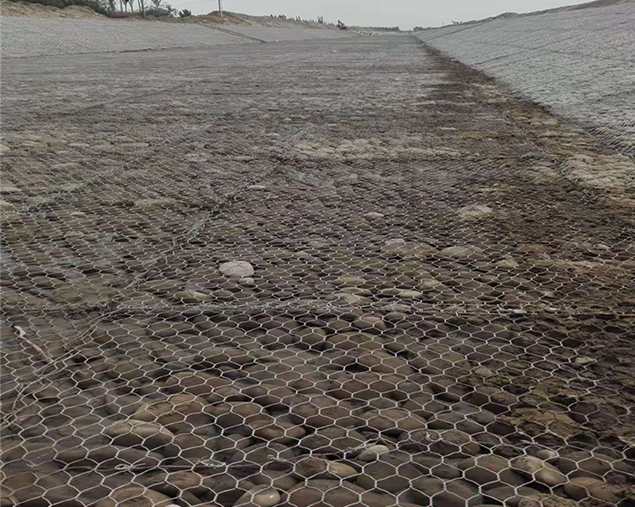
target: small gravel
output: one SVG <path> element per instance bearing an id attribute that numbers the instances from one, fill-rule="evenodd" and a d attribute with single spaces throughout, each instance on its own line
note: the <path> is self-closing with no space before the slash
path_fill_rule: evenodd
<path id="1" fill-rule="evenodd" d="M 635 154 L 635 25 L 635 3 L 600 8 L 552 13 L 476 24 L 447 27 L 422 31 L 416 34 L 418 38 L 457 59 L 509 84 L 528 98 L 553 109 L 556 113 L 593 127 L 610 142 L 627 154 Z"/>

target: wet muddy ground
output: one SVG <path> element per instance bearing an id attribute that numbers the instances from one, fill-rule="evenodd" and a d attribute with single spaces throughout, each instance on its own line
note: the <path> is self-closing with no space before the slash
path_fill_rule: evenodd
<path id="1" fill-rule="evenodd" d="M 170 51 L 3 61 L 2 213 L 3 217 L 2 448 L 4 505 L 131 505 L 383 506 L 392 504 L 449 507 L 469 505 L 553 506 L 634 504 L 635 426 L 633 377 L 635 304 L 632 192 L 618 184 L 589 187 L 580 174 L 602 174 L 632 162 L 534 105 L 514 97 L 487 78 L 404 35 Z"/>

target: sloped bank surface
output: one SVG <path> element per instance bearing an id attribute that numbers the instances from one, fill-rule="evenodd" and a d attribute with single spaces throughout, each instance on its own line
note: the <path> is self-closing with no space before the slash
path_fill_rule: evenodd
<path id="1" fill-rule="evenodd" d="M 635 153 L 635 19 L 635 2 L 599 8 L 559 12 L 426 30 L 415 34 L 419 39 L 448 54 L 508 84 L 525 97 L 535 101 L 568 118 L 590 127 L 621 152 L 632 157 Z M 630 185 L 635 175 L 631 172 Z"/>
<path id="2" fill-rule="evenodd" d="M 106 20 L 2 17 L 0 21 L 2 32 L 2 57 L 22 57 L 90 53 L 133 51 L 194 47 L 199 48 L 211 47 L 221 45 L 250 43 L 246 38 L 197 25 L 185 25 L 165 23 L 131 22 L 119 23 Z"/>
<path id="3" fill-rule="evenodd" d="M 2 57 L 23 57 L 91 53 L 187 48 L 204 48 L 232 44 L 256 43 L 260 40 L 268 42 L 348 37 L 353 34 L 336 30 L 301 28 L 289 28 L 254 26 L 205 26 L 194 24 L 136 22 L 132 21 L 120 22 L 110 20 L 1 16 L 0 21 L 2 32 Z"/>

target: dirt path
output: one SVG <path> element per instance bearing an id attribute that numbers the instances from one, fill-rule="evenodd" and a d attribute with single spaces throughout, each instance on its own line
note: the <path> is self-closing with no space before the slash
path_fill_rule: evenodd
<path id="1" fill-rule="evenodd" d="M 3 368 L 3 491 L 13 494 L 12 504 L 115 505 L 261 505 L 412 505 L 443 507 L 486 504 L 535 505 L 519 495 L 553 506 L 632 504 L 635 431 L 632 339 L 635 307 L 632 198 L 617 187 L 602 192 L 581 186 L 570 167 L 582 158 L 596 172 L 613 167 L 615 154 L 535 106 L 514 98 L 482 76 L 423 47 L 413 36 L 381 37 L 239 46 L 197 51 L 173 51 L 16 60 L 3 63 Z"/>

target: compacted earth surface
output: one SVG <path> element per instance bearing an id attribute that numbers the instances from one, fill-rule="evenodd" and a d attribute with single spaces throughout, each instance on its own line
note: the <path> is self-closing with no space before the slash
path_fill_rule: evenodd
<path id="1" fill-rule="evenodd" d="M 218 47 L 213 49 L 9 59 L 3 62 L 2 216 L 2 506 L 171 506 L 349 507 L 506 505 L 511 507 L 634 506 L 635 402 L 633 194 L 618 185 L 587 185 L 580 175 L 632 170 L 633 162 L 536 106 L 515 97 L 489 79 L 405 35 Z"/>

